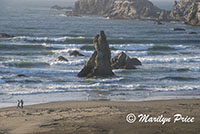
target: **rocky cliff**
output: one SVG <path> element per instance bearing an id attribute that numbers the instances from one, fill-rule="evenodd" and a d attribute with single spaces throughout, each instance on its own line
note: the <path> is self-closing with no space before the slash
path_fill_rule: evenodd
<path id="1" fill-rule="evenodd" d="M 168 20 L 180 21 L 184 21 L 186 23 L 184 24 L 195 25 L 200 25 L 200 0 L 181 0 L 178 2 L 175 1 L 174 5 L 170 12 L 168 16 Z"/>
<path id="2" fill-rule="evenodd" d="M 79 0 L 75 3 L 75 7 L 73 11 L 77 14 L 92 15 L 100 15 L 106 17 L 117 19 L 154 19 L 159 17 L 160 13 L 162 10 L 157 7 L 153 5 L 153 3 L 147 0 Z"/>
<path id="3" fill-rule="evenodd" d="M 99 15 L 115 19 L 156 19 L 162 21 L 182 21 L 186 24 L 193 25 L 200 25 L 200 0 L 183 0 L 175 1 L 174 4 L 173 8 L 169 11 L 162 10 L 157 7 L 153 5 L 153 3 L 147 0 L 79 0 L 75 2 L 75 7 L 73 10 L 73 14 L 78 15 Z"/>

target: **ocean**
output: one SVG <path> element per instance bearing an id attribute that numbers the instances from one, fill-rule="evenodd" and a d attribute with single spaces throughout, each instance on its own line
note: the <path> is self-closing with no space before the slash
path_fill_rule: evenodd
<path id="1" fill-rule="evenodd" d="M 0 38 L 0 107 L 4 107 L 16 105 L 17 99 L 24 99 L 25 105 L 50 102 L 55 101 L 82 101 L 99 100 L 122 101 L 140 101 L 155 100 L 200 98 L 200 27 L 195 27 L 184 25 L 178 22 L 163 22 L 163 25 L 157 25 L 152 21 L 130 20 L 114 20 L 96 16 L 68 17 L 64 16 L 64 11 L 60 11 L 51 9 L 52 3 L 44 4 L 39 4 L 27 3 L 24 5 L 10 1 L 1 0 L 0 3 L 0 33 L 6 33 L 16 36 L 12 38 Z M 143 66 L 138 66 L 136 70 L 114 70 L 116 77 L 94 79 L 80 78 L 77 77 L 78 72 L 83 68 L 84 64 L 93 52 L 93 38 L 100 30 L 104 30 L 113 56 L 123 51 L 129 56 L 137 58 L 142 62 Z M 86 57 L 72 57 L 68 55 L 72 50 L 77 50 Z M 55 61 L 58 56 L 63 56 L 70 61 L 64 62 Z M 176 27 L 185 29 L 187 31 L 172 31 Z M 25 75 L 25 77 L 18 77 L 19 73 Z M 190 32 L 197 32 L 197 34 L 187 34 Z"/>

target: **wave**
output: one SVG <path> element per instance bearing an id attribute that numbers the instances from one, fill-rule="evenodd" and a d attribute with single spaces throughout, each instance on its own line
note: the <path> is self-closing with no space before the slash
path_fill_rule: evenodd
<path id="1" fill-rule="evenodd" d="M 129 56 L 135 56 L 133 57 L 138 56 L 146 56 L 149 54 L 147 52 L 143 51 L 126 51 L 125 53 Z M 122 50 L 115 50 L 111 51 L 112 53 L 112 57 L 113 57 L 122 52 Z"/>
<path id="2" fill-rule="evenodd" d="M 58 70 L 42 69 L 35 69 L 27 68 L 29 69 L 25 68 L 11 68 L 13 69 L 8 68 L 0 67 L 0 73 L 8 73 L 17 74 L 32 75 L 30 76 L 39 75 L 67 75 L 75 73 L 77 73 L 81 70 Z"/>
<path id="3" fill-rule="evenodd" d="M 11 60 L 13 61 L 5 62 L 4 61 L 3 65 L 11 67 L 27 68 L 36 67 L 42 67 L 49 66 L 49 64 L 44 62 L 39 62 L 25 61 L 19 61 Z"/>
<path id="4" fill-rule="evenodd" d="M 55 53 L 51 51 L 29 51 L 31 52 L 27 51 L 3 51 L 5 52 L 0 52 L 0 55 L 8 55 L 12 56 L 10 55 L 23 56 L 28 56 L 33 55 L 31 56 L 36 55 L 36 56 L 43 55 L 52 55 Z"/>
<path id="5" fill-rule="evenodd" d="M 21 40 L 33 42 L 49 42 L 66 43 L 83 44 L 92 44 L 93 42 L 94 37 L 86 37 L 80 36 L 68 35 L 70 36 L 54 37 L 39 37 L 23 36 L 19 36 L 11 38 L 12 39 L 17 40 Z M 139 39 L 131 38 L 108 38 L 107 40 L 109 44 L 149 44 L 149 42 L 153 43 L 154 44 L 187 44 L 185 43 L 199 44 L 199 40 L 197 39 L 192 40 L 192 39 L 189 40 L 188 38 L 187 40 L 185 39 L 180 40 L 168 39 L 159 40 L 156 38 L 157 39 L 152 39 L 146 40 L 143 38 L 137 38 Z"/>
<path id="6" fill-rule="evenodd" d="M 19 40 L 34 42 L 50 42 L 65 43 L 63 42 L 68 43 L 76 43 L 74 44 L 79 43 L 85 43 L 83 42 L 87 43 L 89 41 L 92 43 L 91 41 L 93 40 L 92 38 L 88 38 L 80 36 L 78 37 L 72 37 L 68 36 L 60 37 L 38 37 L 22 36 L 17 36 L 19 37 L 15 37 L 12 39 Z"/>
<path id="7" fill-rule="evenodd" d="M 178 50 L 182 50 L 188 48 L 188 46 L 178 45 L 163 45 L 147 44 L 124 44 L 122 45 L 109 45 L 112 47 L 117 50 L 132 51 L 167 51 Z"/>
<path id="8" fill-rule="evenodd" d="M 149 90 L 156 91 L 180 91 L 195 90 L 200 89 L 200 85 L 176 85 L 178 86 L 174 85 L 173 86 L 161 87 L 155 87 L 149 88 Z"/>
<path id="9" fill-rule="evenodd" d="M 143 57 L 138 59 L 143 63 L 149 64 L 156 63 L 187 63 L 196 62 L 200 62 L 200 58 L 198 57 L 186 57 L 188 58 L 184 57 L 175 57 L 177 58 L 173 57 L 167 57 L 161 56 L 163 57 Z"/>
<path id="10" fill-rule="evenodd" d="M 121 77 L 118 77 L 120 78 L 116 78 L 104 79 L 88 79 L 89 82 L 104 83 L 107 83 L 118 82 L 122 80 L 123 79 L 125 78 Z"/>
<path id="11" fill-rule="evenodd" d="M 195 72 L 200 72 L 200 67 L 193 67 L 195 68 L 190 68 L 190 71 Z"/>
<path id="12" fill-rule="evenodd" d="M 32 49 L 37 50 L 46 49 L 50 50 L 53 49 L 51 46 L 34 44 L 23 45 L 19 44 L 21 45 L 10 44 L 12 45 L 7 44 L 5 45 L 0 45 L 0 50 L 10 50 L 8 51 L 15 50 L 23 50 Z"/>
<path id="13" fill-rule="evenodd" d="M 160 80 L 169 80 L 182 81 L 190 81 L 197 80 L 200 78 L 196 78 L 184 76 L 173 76 L 175 77 L 171 76 L 173 77 L 166 77 L 158 79 Z"/>
<path id="14" fill-rule="evenodd" d="M 153 45 L 155 46 L 151 46 L 153 47 L 148 49 L 148 50 L 155 51 L 170 51 L 174 50 L 185 49 L 185 47 L 184 46 L 180 47 L 171 46 L 163 45 Z"/>
<path id="15" fill-rule="evenodd" d="M 110 47 L 112 47 L 117 50 L 134 51 L 140 51 L 149 50 L 147 49 L 152 48 L 153 44 L 124 44 L 122 45 L 110 45 Z"/>
<path id="16" fill-rule="evenodd" d="M 80 65 L 84 65 L 86 61 L 85 59 L 77 59 L 79 60 L 66 61 L 68 62 L 62 61 L 55 61 L 49 64 L 52 66 L 55 65 L 67 66 L 68 65 L 73 66 Z"/>
<path id="17" fill-rule="evenodd" d="M 0 84 L 4 84 L 5 82 L 0 76 Z"/>
<path id="18" fill-rule="evenodd" d="M 10 90 L 7 92 L 6 93 L 6 94 L 13 95 L 26 95 L 37 94 L 41 94 L 46 93 L 44 94 L 49 93 L 55 93 L 64 92 L 64 90 L 60 89 L 53 89 L 43 88 L 42 86 L 38 87 L 37 86 L 33 87 L 26 88 L 25 86 L 24 88 L 20 87 L 21 88 L 10 86 L 11 85 L 8 85 L 4 87 L 8 89 L 12 88 L 12 90 Z"/>
<path id="19" fill-rule="evenodd" d="M 190 70 L 190 68 L 179 68 L 177 69 L 176 70 L 176 71 L 181 72 L 191 71 Z"/>

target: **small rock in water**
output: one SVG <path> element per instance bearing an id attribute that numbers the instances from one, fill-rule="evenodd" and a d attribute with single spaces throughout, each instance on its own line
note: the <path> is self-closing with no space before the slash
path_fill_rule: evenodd
<path id="1" fill-rule="evenodd" d="M 73 51 L 68 55 L 73 56 L 85 56 L 79 52 L 75 50 L 76 51 Z"/>
<path id="2" fill-rule="evenodd" d="M 0 38 L 7 38 L 14 37 L 5 33 L 0 33 Z"/>
<path id="3" fill-rule="evenodd" d="M 174 28 L 173 31 L 185 31 L 185 29 L 181 28 Z"/>
<path id="4" fill-rule="evenodd" d="M 158 20 L 157 19 L 154 23 L 154 24 L 161 25 L 163 24 Z"/>
<path id="5" fill-rule="evenodd" d="M 112 58 L 111 63 L 112 69 L 136 69 L 136 67 L 134 66 L 141 65 L 142 65 L 140 61 L 136 58 L 131 58 L 128 56 L 123 52 L 120 53 L 116 55 L 116 56 Z"/>
<path id="6" fill-rule="evenodd" d="M 68 60 L 62 56 L 60 56 L 55 60 L 58 61 L 66 61 L 67 63 Z"/>
<path id="7" fill-rule="evenodd" d="M 18 74 L 17 77 L 27 77 L 23 74 Z"/>
<path id="8" fill-rule="evenodd" d="M 189 34 L 197 34 L 197 32 L 189 32 Z"/>

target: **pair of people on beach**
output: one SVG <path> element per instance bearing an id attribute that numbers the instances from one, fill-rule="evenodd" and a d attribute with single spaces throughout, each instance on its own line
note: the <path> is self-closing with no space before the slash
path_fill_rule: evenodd
<path id="1" fill-rule="evenodd" d="M 17 108 L 23 108 L 23 105 L 24 103 L 22 99 L 20 100 L 21 101 L 17 100 Z M 20 106 L 20 104 L 21 104 L 21 105 Z"/>

